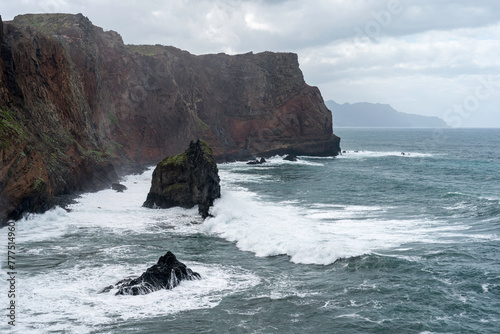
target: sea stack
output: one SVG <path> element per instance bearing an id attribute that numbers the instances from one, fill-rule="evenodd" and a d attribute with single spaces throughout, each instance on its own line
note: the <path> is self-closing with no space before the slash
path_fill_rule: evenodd
<path id="1" fill-rule="evenodd" d="M 169 251 L 163 256 L 161 256 L 157 263 L 145 271 L 140 277 L 133 279 L 127 278 L 107 287 L 100 291 L 100 293 L 105 293 L 110 291 L 114 288 L 119 288 L 115 295 L 142 295 L 163 289 L 172 289 L 180 284 L 181 281 L 186 280 L 197 280 L 202 278 L 199 274 L 186 267 L 184 263 L 178 261 L 175 255 Z"/>
<path id="2" fill-rule="evenodd" d="M 212 151 L 206 142 L 198 140 L 195 142 L 191 142 L 187 150 L 183 153 L 173 156 L 167 157 L 158 164 L 153 173 L 151 189 L 143 206 L 150 208 L 168 208 L 177 206 L 188 208 L 198 205 L 200 215 L 204 218 L 209 216 L 209 208 L 212 206 L 215 199 L 220 198 L 220 180 L 218 174 L 218 169 Z"/>

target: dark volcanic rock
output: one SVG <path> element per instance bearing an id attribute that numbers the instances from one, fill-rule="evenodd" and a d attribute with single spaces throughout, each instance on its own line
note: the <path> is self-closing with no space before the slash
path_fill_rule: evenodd
<path id="1" fill-rule="evenodd" d="M 111 186 L 113 190 L 115 190 L 117 192 L 122 192 L 128 189 L 127 188 L 126 186 L 119 183 L 113 183 Z"/>
<path id="2" fill-rule="evenodd" d="M 256 159 L 252 161 L 247 162 L 248 165 L 254 165 L 263 164 L 267 162 L 265 159 L 266 158 L 261 158 L 260 160 Z"/>
<path id="3" fill-rule="evenodd" d="M 1 53 L 2 42 L 3 34 L 3 22 L 0 14 L 0 55 Z"/>
<path id="4" fill-rule="evenodd" d="M 154 208 L 167 208 L 177 206 L 188 208 L 198 205 L 200 213 L 204 219 L 209 215 L 209 208 L 212 206 L 215 199 L 220 197 L 220 189 L 218 171 L 217 165 L 213 157 L 212 151 L 206 142 L 199 140 L 196 142 L 191 142 L 188 149 L 184 153 L 174 156 L 166 158 L 158 164 L 153 173 L 152 183 L 150 191 L 144 204 L 145 207 Z"/>
<path id="5" fill-rule="evenodd" d="M 283 158 L 283 160 L 292 161 L 297 161 L 298 159 L 296 155 L 292 154 L 289 154 Z"/>
<path id="6" fill-rule="evenodd" d="M 120 281 L 113 285 L 104 288 L 100 293 L 108 292 L 115 287 L 119 289 L 116 295 L 142 295 L 163 289 L 172 289 L 180 284 L 181 281 L 186 280 L 194 280 L 201 279 L 201 276 L 197 273 L 186 267 L 186 265 L 178 261 L 173 253 L 169 251 L 161 257 L 155 265 L 147 269 L 140 277 L 133 279 L 128 278 Z"/>

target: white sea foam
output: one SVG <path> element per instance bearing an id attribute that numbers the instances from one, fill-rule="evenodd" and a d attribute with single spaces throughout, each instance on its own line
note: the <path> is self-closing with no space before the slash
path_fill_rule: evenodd
<path id="1" fill-rule="evenodd" d="M 295 161 L 292 161 L 284 160 L 284 156 L 280 156 L 279 155 L 271 157 L 267 160 L 269 164 L 276 165 L 291 165 L 289 164 L 296 165 L 317 166 L 324 166 L 324 164 L 316 161 L 310 161 L 310 157 L 304 156 L 300 156 L 296 158 L 299 158 Z"/>
<path id="2" fill-rule="evenodd" d="M 195 208 L 189 210 L 178 208 L 163 210 L 152 210 L 141 207 L 149 188 L 153 168 L 140 175 L 129 176 L 123 183 L 129 189 L 120 194 L 110 189 L 81 196 L 68 213 L 59 208 L 42 215 L 36 215 L 18 224 L 20 242 L 33 242 L 38 240 L 57 239 L 80 228 L 106 229 L 115 234 L 146 233 L 155 234 L 173 230 L 177 234 L 206 233 L 219 236 L 235 243 L 242 250 L 252 252 L 259 256 L 289 255 L 292 262 L 307 264 L 330 264 L 340 258 L 356 256 L 381 250 L 399 247 L 403 244 L 414 242 L 442 242 L 461 234 L 461 227 L 444 225 L 440 221 L 420 219 L 389 220 L 383 213 L 389 208 L 358 205 L 315 204 L 308 208 L 293 201 L 277 203 L 265 202 L 256 194 L 238 185 L 242 178 L 259 180 L 260 176 L 239 173 L 238 170 L 251 168 L 241 163 L 221 167 L 220 174 L 222 181 L 222 198 L 217 200 L 212 210 L 213 217 L 202 223 Z M 29 251 L 36 255 L 45 252 L 40 248 L 34 248 Z M 270 163 L 282 163 L 279 157 L 270 159 Z M 112 257 L 113 251 L 105 248 L 101 251 Z M 124 245 L 120 252 L 127 252 L 128 246 Z"/>
<path id="3" fill-rule="evenodd" d="M 424 158 L 435 157 L 437 154 L 427 153 L 414 152 L 390 151 L 385 152 L 383 151 L 347 151 L 341 155 L 337 156 L 337 158 L 350 159 L 376 158 L 383 157 L 391 157 L 412 158 Z"/>
<path id="4" fill-rule="evenodd" d="M 149 188 L 152 169 L 141 175 L 129 176 L 123 183 L 129 189 L 120 194 L 110 189 L 81 196 L 70 212 L 57 208 L 42 215 L 36 215 L 17 223 L 18 246 L 32 244 L 30 248 L 24 248 L 25 254 L 31 256 L 47 256 L 75 251 L 78 245 L 61 247 L 58 240 L 82 231 L 122 235 L 170 233 L 183 234 L 204 233 L 221 237 L 235 243 L 240 250 L 252 252 L 259 257 L 287 255 L 293 263 L 312 264 L 330 264 L 341 258 L 379 252 L 389 249 L 396 252 L 405 244 L 423 242 L 444 242 L 461 234 L 466 228 L 447 225 L 435 220 L 415 219 L 396 220 L 387 219 L 384 214 L 388 208 L 363 205 L 338 205 L 317 203 L 307 207 L 295 201 L 266 202 L 258 195 L 239 185 L 243 178 L 248 182 L 263 180 L 263 176 L 240 173 L 250 167 L 242 164 L 221 167 L 222 196 L 211 210 L 214 217 L 201 222 L 196 208 L 188 210 L 177 208 L 165 210 L 152 210 L 141 207 Z M 259 280 L 255 275 L 237 267 L 188 262 L 188 266 L 202 275 L 203 280 L 184 282 L 172 291 L 159 291 L 146 296 L 115 296 L 111 294 L 96 294 L 100 289 L 130 275 L 139 275 L 147 266 L 139 268 L 123 260 L 134 256 L 134 243 L 125 243 L 100 247 L 98 254 L 112 264 L 100 266 L 86 262 L 77 262 L 74 266 L 50 269 L 33 275 L 26 271 L 20 283 L 19 313 L 30 317 L 30 321 L 20 319 L 21 331 L 64 331 L 81 332 L 98 331 L 101 327 L 111 323 L 146 316 L 151 317 L 193 309 L 211 308 L 217 305 L 223 297 L 259 284 Z M 289 287 L 283 289 L 278 286 L 266 296 L 275 300 L 292 295 L 300 297 L 299 292 Z M 6 240 L 6 228 L 0 231 L 1 240 Z M 270 164 L 283 163 L 277 159 L 270 159 Z M 5 282 L 0 282 L 0 289 L 5 290 Z M 92 318 L 92 324 L 88 324 L 87 318 Z"/>
<path id="5" fill-rule="evenodd" d="M 187 310 L 211 308 L 219 304 L 223 297 L 236 291 L 242 291 L 259 283 L 259 278 L 240 268 L 227 266 L 213 265 L 209 266 L 193 262 L 185 263 L 203 276 L 203 280 L 185 281 L 173 290 L 161 290 L 147 295 L 137 296 L 115 296 L 112 292 L 100 294 L 96 293 L 108 284 L 114 283 L 132 273 L 139 275 L 144 268 L 137 268 L 120 264 L 103 267 L 90 266 L 86 267 L 77 266 L 72 269 L 61 271 L 56 270 L 34 276 L 23 276 L 19 287 L 21 291 L 18 301 L 18 330 L 25 333 L 38 331 L 43 332 L 67 331 L 83 333 L 98 330 L 102 326 L 132 319 L 167 315 Z M 29 315 L 29 320 L 23 317 Z"/>
<path id="6" fill-rule="evenodd" d="M 312 209 L 309 209 L 307 215 L 310 218 L 325 220 L 329 220 L 336 219 L 334 220 L 353 218 L 362 218 L 366 219 L 367 218 L 376 216 L 386 211 L 387 208 L 385 208 L 374 206 L 361 206 L 357 205 L 343 206 L 332 206 L 324 205 L 324 206 L 315 204 Z"/>
<path id="7" fill-rule="evenodd" d="M 298 156 L 296 161 L 292 161 L 284 160 L 285 156 L 275 155 L 275 156 L 267 158 L 265 164 L 249 165 L 248 166 L 247 162 L 238 162 L 224 163 L 218 166 L 224 169 L 228 166 L 233 170 L 243 169 L 245 170 L 253 168 L 257 168 L 260 170 L 272 168 L 282 165 L 295 165 L 318 166 L 325 166 L 320 161 L 324 159 L 333 159 L 333 157 L 318 157 Z"/>
<path id="8" fill-rule="evenodd" d="M 197 214 L 197 207 L 191 209 L 175 208 L 156 210 L 142 207 L 151 185 L 152 167 L 142 174 L 129 176 L 121 183 L 129 189 L 120 194 L 111 189 L 105 190 L 95 193 L 88 193 L 81 196 L 76 204 L 70 206 L 69 225 L 77 226 L 107 228 L 118 234 L 138 233 L 156 233 L 163 230 L 173 229 L 178 233 L 184 232 L 190 233 L 203 221 Z"/>
<path id="9" fill-rule="evenodd" d="M 390 220 L 369 216 L 384 209 L 379 207 L 348 206 L 332 211 L 328 207 L 323 211 L 316 209 L 309 209 L 291 204 L 262 202 L 256 194 L 246 191 L 223 190 L 222 198 L 216 201 L 212 212 L 215 217 L 207 219 L 203 224 L 204 230 L 208 233 L 217 235 L 235 243 L 239 249 L 252 252 L 260 257 L 280 255 L 289 255 L 293 263 L 312 264 L 330 264 L 340 258 L 356 256 L 380 250 L 398 247 L 403 244 L 413 242 L 446 242 L 445 237 L 456 234 L 457 226 L 444 226 L 439 222 L 413 219 L 403 220 Z M 362 216 L 365 219 L 356 219 Z"/>
<path id="10" fill-rule="evenodd" d="M 292 262 L 306 264 L 331 264 L 340 258 L 357 256 L 390 249 L 395 250 L 402 245 L 412 243 L 448 243 L 454 238 L 463 236 L 468 227 L 446 224 L 438 220 L 422 217 L 413 217 L 402 219 L 389 219 L 386 213 L 391 207 L 356 205 L 340 205 L 317 203 L 307 207 L 293 201 L 285 201 L 277 203 L 264 201 L 258 194 L 237 186 L 241 180 L 240 170 L 225 167 L 220 173 L 223 184 L 222 198 L 217 200 L 212 211 L 214 217 L 206 220 L 202 225 L 206 233 L 217 235 L 235 243 L 239 249 L 252 252 L 260 257 L 280 255 L 289 255 Z"/>
<path id="11" fill-rule="evenodd" d="M 214 307 L 226 296 L 249 288 L 259 283 L 258 277 L 242 268 L 224 265 L 208 265 L 203 263 L 184 261 L 189 267 L 201 274 L 203 280 L 183 282 L 173 290 L 162 290 L 143 296 L 115 296 L 111 293 L 101 294 L 96 293 L 106 286 L 131 275 L 139 276 L 151 264 L 132 265 L 130 259 L 134 259 L 138 245 L 134 241 L 134 235 L 189 234 L 204 233 L 197 208 L 189 209 L 175 208 L 164 210 L 154 210 L 141 207 L 151 184 L 152 168 L 143 174 L 130 176 L 122 182 L 128 189 L 121 194 L 110 189 L 82 195 L 68 212 L 60 208 L 56 208 L 44 214 L 33 215 L 16 223 L 16 250 L 24 259 L 17 261 L 17 321 L 16 330 L 20 333 L 55 332 L 68 332 L 77 333 L 100 332 L 103 326 L 136 318 L 161 316 L 188 310 Z M 98 246 L 71 244 L 66 239 L 85 235 L 101 238 Z M 126 240 L 123 244 L 106 244 L 106 234 Z M 22 263 L 28 261 L 43 261 L 37 269 L 27 270 Z M 1 247 L 6 249 L 8 229 L 0 229 Z M 7 280 L 1 279 L 0 291 L 7 291 Z M 0 331 L 7 329 L 6 322 L 1 322 Z M 6 271 L 6 263 L 2 260 L 2 271 Z M 95 255 L 86 256 L 89 252 Z"/>

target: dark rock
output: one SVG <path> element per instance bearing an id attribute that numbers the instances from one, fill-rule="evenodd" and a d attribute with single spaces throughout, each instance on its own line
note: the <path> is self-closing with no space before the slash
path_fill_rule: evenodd
<path id="1" fill-rule="evenodd" d="M 402 153 L 400 154 L 404 156 L 406 154 L 404 152 L 400 152 Z"/>
<path id="2" fill-rule="evenodd" d="M 174 156 L 166 158 L 158 164 L 153 173 L 151 189 L 143 206 L 151 208 L 168 208 L 176 206 L 188 208 L 198 205 L 200 213 L 204 219 L 209 216 L 209 208 L 212 206 L 215 199 L 220 198 L 220 180 L 218 174 L 218 169 L 211 150 L 207 143 L 199 140 L 195 143 L 191 142 L 188 149 L 184 153 Z"/>
<path id="3" fill-rule="evenodd" d="M 0 56 L 1 54 L 2 41 L 3 35 L 3 22 L 0 14 Z"/>
<path id="4" fill-rule="evenodd" d="M 292 154 L 289 154 L 283 158 L 283 160 L 292 161 L 297 161 L 298 159 L 296 155 Z"/>
<path id="5" fill-rule="evenodd" d="M 260 160 L 256 159 L 254 161 L 250 161 L 246 163 L 249 165 L 254 165 L 263 164 L 267 162 L 265 159 L 266 158 L 261 158 Z"/>
<path id="6" fill-rule="evenodd" d="M 157 263 L 148 269 L 138 278 L 127 278 L 120 281 L 101 290 L 99 293 L 104 293 L 108 292 L 114 288 L 118 288 L 116 295 L 142 295 L 163 289 L 172 289 L 180 284 L 181 281 L 186 280 L 196 280 L 201 279 L 201 276 L 197 273 L 186 267 L 186 265 L 178 261 L 173 253 L 169 251 L 163 256 L 161 256 Z"/>
<path id="7" fill-rule="evenodd" d="M 128 189 L 127 188 L 125 185 L 124 185 L 117 183 L 113 183 L 111 186 L 113 190 L 114 190 L 118 192 L 122 192 Z"/>
<path id="8" fill-rule="evenodd" d="M 342 151 L 343 154 L 347 153 L 347 151 L 343 150 L 345 151 Z"/>
<path id="9" fill-rule="evenodd" d="M 41 156 L 38 151 L 23 145 L 18 144 L 1 147 L 0 148 L 0 175 L 4 175 L 5 180 L 0 182 L 0 228 L 10 219 L 16 220 L 22 218 L 25 214 L 34 213 L 41 213 L 51 208 L 55 203 L 55 199 L 52 187 L 49 182 L 49 175 L 46 169 Z M 15 132 L 0 126 L 0 147 L 3 138 L 1 135 L 5 134 L 14 138 L 18 139 L 19 135 Z M 6 161 L 13 161 L 9 166 L 5 164 Z M 9 193 L 11 196 L 3 196 L 3 193 Z M 0 125 L 2 120 L 2 116 L 0 113 Z M 0 107 L 0 112 L 4 111 Z"/>

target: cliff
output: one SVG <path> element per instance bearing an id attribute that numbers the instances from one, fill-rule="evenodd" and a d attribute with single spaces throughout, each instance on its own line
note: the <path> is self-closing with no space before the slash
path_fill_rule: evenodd
<path id="1" fill-rule="evenodd" d="M 81 14 L 38 14 L 17 16 L 14 20 L 0 24 L 0 166 L 0 222 L 8 218 L 18 218 L 23 211 L 43 211 L 52 206 L 56 195 L 97 189 L 117 178 L 116 171 L 128 164 L 143 163 L 156 163 L 166 156 L 178 154 L 194 139 L 201 138 L 210 145 L 218 161 L 245 159 L 251 156 L 284 153 L 315 155 L 336 155 L 339 150 L 339 138 L 333 135 L 331 114 L 325 105 L 318 89 L 305 83 L 295 54 L 270 52 L 230 56 L 223 54 L 197 56 L 170 46 L 125 45 L 118 33 L 97 27 Z"/>
<path id="2" fill-rule="evenodd" d="M 397 111 L 388 104 L 358 103 L 351 104 L 349 103 L 339 104 L 330 100 L 326 102 L 327 107 L 332 111 L 336 127 L 395 127 L 418 128 L 440 128 L 447 127 L 447 124 L 441 119 L 437 117 L 432 117 L 413 114 L 409 114 Z"/>

